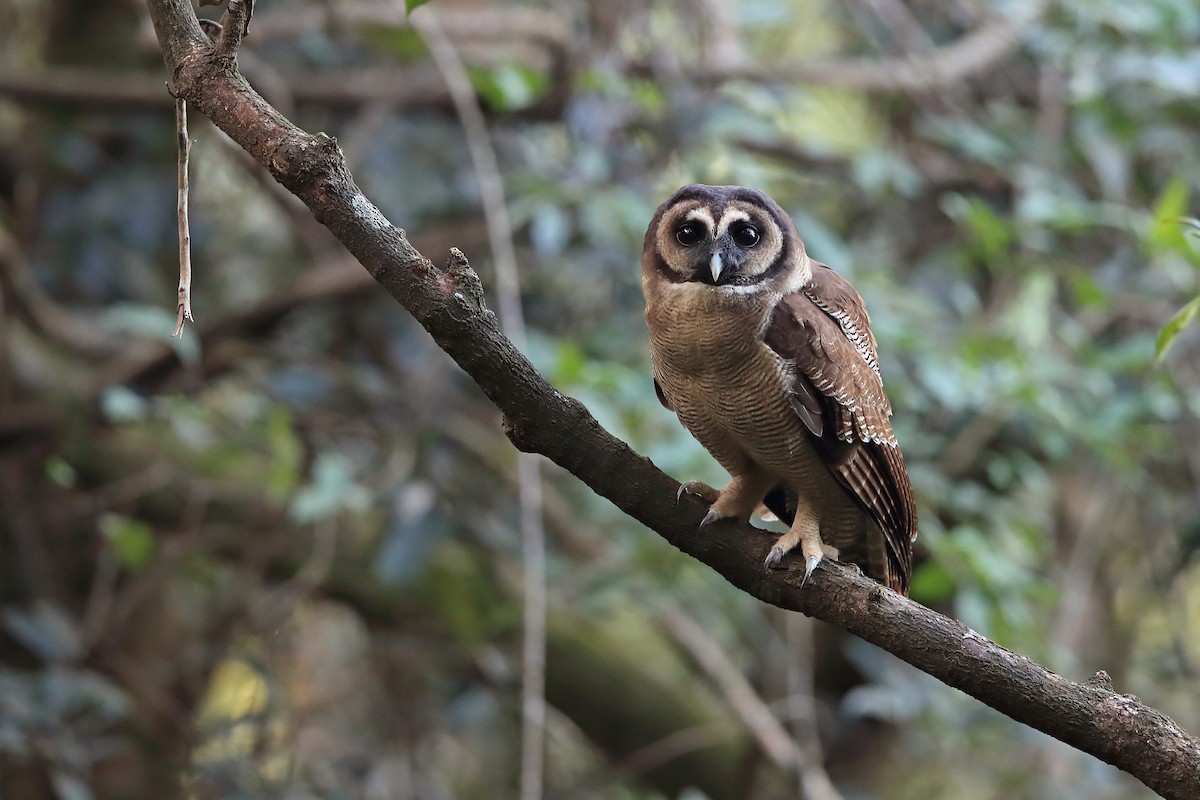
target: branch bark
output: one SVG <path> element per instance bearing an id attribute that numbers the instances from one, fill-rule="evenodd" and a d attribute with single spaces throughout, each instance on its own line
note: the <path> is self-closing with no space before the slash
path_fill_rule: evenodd
<path id="1" fill-rule="evenodd" d="M 309 207 L 371 275 L 428 330 L 439 345 L 469 374 L 504 415 L 505 433 L 520 450 L 545 455 L 682 551 L 709 565 L 736 587 L 765 602 L 827 621 L 879 646 L 929 674 L 1013 718 L 1129 772 L 1166 798 L 1182 800 L 1200 795 L 1200 742 L 1163 714 L 1129 695 L 1116 694 L 1102 685 L 1070 681 L 989 640 L 959 623 L 894 593 L 849 568 L 823 561 L 815 580 L 801 590 L 802 564 L 764 574 L 760 566 L 772 541 L 748 526 L 725 520 L 696 531 L 704 509 L 700 501 L 673 502 L 678 483 L 603 429 L 582 404 L 557 392 L 500 331 L 494 314 L 484 304 L 481 284 L 461 252 L 453 248 L 445 268 L 437 268 L 359 191 L 335 141 L 323 133 L 309 134 L 293 125 L 252 90 L 236 69 L 236 56 L 218 54 L 201 31 L 188 0 L 147 0 L 173 89 L 239 144 Z"/>

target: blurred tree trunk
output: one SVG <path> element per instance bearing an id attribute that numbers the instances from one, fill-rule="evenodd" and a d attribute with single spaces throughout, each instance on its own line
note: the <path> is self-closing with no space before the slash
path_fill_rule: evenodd
<path id="1" fill-rule="evenodd" d="M 631 615 L 602 622 L 565 612 L 557 612 L 548 621 L 546 694 L 548 702 L 566 715 L 618 765 L 633 769 L 651 786 L 671 797 L 691 785 L 715 800 L 735 800 L 753 795 L 747 784 L 756 750 L 742 723 L 726 704 L 697 682 L 692 672 L 670 652 L 669 646 L 662 641 L 662 653 L 648 652 L 645 643 L 661 638 L 643 619 Z"/>

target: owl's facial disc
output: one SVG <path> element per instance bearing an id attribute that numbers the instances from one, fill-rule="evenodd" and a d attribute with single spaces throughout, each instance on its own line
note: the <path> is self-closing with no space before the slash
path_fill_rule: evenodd
<path id="1" fill-rule="evenodd" d="M 674 234 L 675 242 L 684 249 L 686 262 L 691 266 L 691 280 L 714 286 L 745 283 L 748 277 L 742 268 L 763 238 L 760 227 L 748 209 L 735 204 L 726 207 L 717 215 L 709 207 L 701 206 L 691 208 L 676 224 Z"/>
<path id="2" fill-rule="evenodd" d="M 792 262 L 779 257 L 784 254 L 785 233 L 783 217 L 772 212 L 761 197 L 736 195 L 727 199 L 709 187 L 704 191 L 696 190 L 697 197 L 688 197 L 685 186 L 684 194 L 678 201 L 666 206 L 657 227 L 648 240 L 658 256 L 650 263 L 663 270 L 670 283 L 693 283 L 742 294 L 750 291 L 750 286 L 764 286 Z"/>

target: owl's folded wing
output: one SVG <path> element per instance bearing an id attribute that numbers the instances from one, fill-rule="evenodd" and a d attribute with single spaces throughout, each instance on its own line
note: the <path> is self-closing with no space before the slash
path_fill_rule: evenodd
<path id="1" fill-rule="evenodd" d="M 793 365 L 795 373 L 789 402 L 816 442 L 833 475 L 878 524 L 885 541 L 887 575 L 885 584 L 906 593 L 911 571 L 911 544 L 917 529 L 915 502 L 909 476 L 889 420 L 891 409 L 878 369 L 876 346 L 862 300 L 850 284 L 830 268 L 813 261 L 813 279 L 801 291 L 784 296 L 774 311 L 764 337 L 766 344 Z"/>

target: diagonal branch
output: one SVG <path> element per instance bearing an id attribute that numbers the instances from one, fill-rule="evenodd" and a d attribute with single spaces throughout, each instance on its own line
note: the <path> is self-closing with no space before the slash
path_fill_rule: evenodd
<path id="1" fill-rule="evenodd" d="M 823 565 L 814 581 L 801 590 L 802 568 L 795 565 L 765 576 L 760 567 L 771 542 L 748 526 L 726 521 L 695 530 L 704 509 L 699 501 L 672 502 L 678 484 L 601 427 L 580 403 L 557 392 L 500 331 L 494 314 L 483 303 L 482 286 L 461 252 L 453 249 L 445 269 L 439 269 L 416 249 L 358 189 L 333 138 L 300 130 L 262 99 L 203 36 L 188 0 L 147 0 L 175 95 L 184 98 L 239 144 L 309 207 L 371 275 L 428 330 L 438 344 L 470 375 L 505 416 L 505 432 L 519 449 L 547 456 L 682 551 L 706 563 L 740 589 L 768 603 L 827 621 L 859 636 L 1009 716 L 1131 773 L 1163 796 L 1177 800 L 1200 796 L 1200 742 L 1158 711 L 1106 687 L 1067 680 L 973 632 L 965 626 L 886 589 L 846 567 Z"/>

